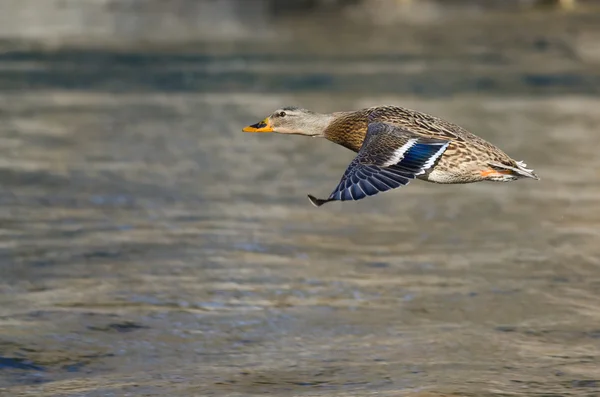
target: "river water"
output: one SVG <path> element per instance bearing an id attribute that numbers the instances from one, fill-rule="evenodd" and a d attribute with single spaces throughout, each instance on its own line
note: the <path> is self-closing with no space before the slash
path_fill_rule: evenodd
<path id="1" fill-rule="evenodd" d="M 52 396 L 368 396 L 595 396 L 600 395 L 600 133 L 600 84 L 597 15 L 527 14 L 366 31 L 339 26 L 293 26 L 293 39 L 238 44 L 202 43 L 168 48 L 134 45 L 59 49 L 17 46 L 0 53 L 0 256 L 0 394 Z M 535 169 L 542 181 L 445 186 L 416 181 L 406 188 L 357 202 L 311 207 L 305 194 L 328 195 L 354 154 L 325 140 L 267 134 L 243 134 L 240 129 L 283 105 L 298 105 L 322 112 L 353 109 L 377 104 L 396 104 L 425 111 L 461 124 Z"/>

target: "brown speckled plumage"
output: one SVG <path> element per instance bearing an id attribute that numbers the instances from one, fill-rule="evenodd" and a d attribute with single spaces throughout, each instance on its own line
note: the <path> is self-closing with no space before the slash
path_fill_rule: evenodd
<path id="1" fill-rule="evenodd" d="M 348 112 L 340 112 L 329 114 L 320 114 L 297 108 L 286 108 L 277 111 L 264 121 L 273 132 L 314 136 L 321 136 L 358 153 L 346 171 L 335 191 L 325 201 L 310 196 L 313 204 L 318 205 L 335 200 L 356 200 L 405 185 L 412 179 L 417 178 L 437 183 L 468 183 L 482 181 L 511 181 L 525 177 L 539 179 L 524 163 L 515 161 L 497 147 L 457 125 L 424 113 L 396 106 L 379 106 Z"/>
<path id="2" fill-rule="evenodd" d="M 489 162 L 495 162 L 517 168 L 518 163 L 498 148 L 488 142 L 457 125 L 424 113 L 396 106 L 382 106 L 364 109 L 353 112 L 339 112 L 339 118 L 335 119 L 325 131 L 325 137 L 329 140 L 356 152 L 360 149 L 367 131 L 368 124 L 375 122 L 385 122 L 402 128 L 422 136 L 446 139 L 450 141 L 448 147 L 435 166 L 421 179 L 427 179 L 434 170 L 447 174 L 447 178 L 440 178 L 430 181 L 440 183 L 463 183 L 474 182 L 485 179 L 479 171 L 483 168 L 489 168 Z"/>

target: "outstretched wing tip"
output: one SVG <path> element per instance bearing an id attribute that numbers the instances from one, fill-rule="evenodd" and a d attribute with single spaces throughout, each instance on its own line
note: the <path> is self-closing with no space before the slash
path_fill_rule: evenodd
<path id="1" fill-rule="evenodd" d="M 319 207 L 328 202 L 333 200 L 327 199 L 320 199 L 315 197 L 310 194 L 307 195 L 307 196 L 312 205 L 316 207 Z"/>

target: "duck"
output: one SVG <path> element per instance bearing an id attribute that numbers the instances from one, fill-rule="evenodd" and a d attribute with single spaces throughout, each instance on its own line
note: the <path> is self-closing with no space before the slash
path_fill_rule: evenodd
<path id="1" fill-rule="evenodd" d="M 270 133 L 289 134 L 323 138 L 357 153 L 345 171 L 339 182 L 327 199 L 320 199 L 308 193 L 309 202 L 318 207 L 333 201 L 354 201 L 405 186 L 415 179 L 440 184 L 462 184 L 486 181 L 507 182 L 525 178 L 537 180 L 541 179 L 524 162 L 514 160 L 499 148 L 460 126 L 437 117 L 414 110 L 397 106 L 376 106 L 353 111 L 343 111 L 331 113 L 320 113 L 297 107 L 289 106 L 278 109 L 260 122 L 244 127 L 241 131 L 251 133 Z"/>

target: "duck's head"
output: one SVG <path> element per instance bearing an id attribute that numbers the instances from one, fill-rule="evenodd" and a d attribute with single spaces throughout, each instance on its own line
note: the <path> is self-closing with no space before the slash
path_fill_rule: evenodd
<path id="1" fill-rule="evenodd" d="M 269 116 L 263 120 L 255 124 L 243 128 L 244 132 L 264 133 L 268 132 L 272 132 L 284 134 L 293 134 L 309 136 L 324 136 L 324 131 L 333 119 L 333 116 L 329 115 L 316 113 L 308 110 L 294 107 L 285 107 L 275 111 Z"/>

